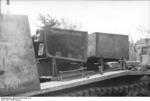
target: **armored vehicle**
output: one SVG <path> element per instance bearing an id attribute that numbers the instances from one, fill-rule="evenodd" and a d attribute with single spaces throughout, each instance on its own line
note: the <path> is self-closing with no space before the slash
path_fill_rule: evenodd
<path id="1" fill-rule="evenodd" d="M 86 54 L 87 50 L 87 32 L 77 31 L 71 31 L 59 29 L 47 29 L 40 33 L 44 33 L 42 40 L 35 42 L 34 45 L 30 34 L 30 30 L 27 16 L 23 15 L 5 15 L 1 14 L 0 17 L 0 95 L 3 96 L 67 96 L 149 96 L 149 88 L 150 80 L 149 78 L 150 72 L 148 68 L 144 69 L 140 69 L 143 67 L 137 63 L 139 62 L 132 61 L 128 61 L 128 40 L 127 36 L 117 36 L 100 34 L 98 44 L 97 51 L 93 57 L 92 62 L 88 62 L 89 59 Z M 90 68 L 94 67 L 98 68 L 97 70 L 93 69 L 89 70 L 87 64 L 90 64 Z M 106 61 L 109 57 L 113 60 Z M 120 68 L 115 70 L 109 68 Z M 103 45 L 106 42 L 108 46 Z M 108 69 L 105 71 L 106 66 Z M 110 45 L 112 49 L 109 48 Z M 107 49 L 105 52 L 105 48 Z"/>

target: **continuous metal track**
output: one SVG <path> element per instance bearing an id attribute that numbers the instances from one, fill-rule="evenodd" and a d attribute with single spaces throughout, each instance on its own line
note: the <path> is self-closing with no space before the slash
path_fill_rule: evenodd
<path id="1" fill-rule="evenodd" d="M 66 94 L 60 95 L 61 96 L 148 96 L 150 95 L 150 91 L 147 89 L 150 87 L 148 87 L 150 83 L 149 81 L 139 81 L 141 80 L 134 82 L 131 84 L 122 84 L 119 86 L 117 86 L 113 85 L 115 86 L 101 87 L 92 87 L 87 89 L 81 90 L 74 92 Z"/>

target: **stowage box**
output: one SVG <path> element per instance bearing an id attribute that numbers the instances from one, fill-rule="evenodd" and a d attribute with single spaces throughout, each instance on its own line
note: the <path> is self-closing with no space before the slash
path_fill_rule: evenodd
<path id="1" fill-rule="evenodd" d="M 75 66 L 77 67 L 71 65 L 70 62 L 81 62 L 86 60 L 87 56 L 87 52 L 88 36 L 87 32 L 79 31 L 69 30 L 49 28 L 48 29 L 40 30 L 38 38 L 38 41 L 34 43 L 36 58 L 39 59 L 38 68 L 40 76 L 48 76 L 56 74 L 61 70 L 62 71 L 70 70 L 74 69 L 79 68 L 79 66 Z M 57 68 L 53 68 L 53 63 L 52 58 L 55 58 L 56 62 Z"/>
<path id="2" fill-rule="evenodd" d="M 41 30 L 40 35 L 39 41 L 44 42 L 45 48 L 47 48 L 47 51 L 49 55 L 62 57 L 69 58 L 84 60 L 87 58 L 87 43 L 88 37 L 87 39 L 88 35 L 87 32 L 79 31 L 69 30 L 49 28 L 50 29 Z"/>
<path id="3" fill-rule="evenodd" d="M 93 56 L 101 57 L 99 56 L 101 56 L 105 58 L 117 59 L 124 58 L 128 59 L 129 57 L 129 48 L 128 35 L 111 34 L 105 33 L 95 32 L 95 33 L 90 34 L 88 40 L 88 57 Z"/>

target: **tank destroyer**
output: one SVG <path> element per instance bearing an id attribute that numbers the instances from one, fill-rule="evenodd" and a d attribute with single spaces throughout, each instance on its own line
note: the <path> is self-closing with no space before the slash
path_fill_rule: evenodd
<path id="1" fill-rule="evenodd" d="M 98 37 L 93 37 L 91 44 L 95 46 L 92 49 L 88 40 L 91 40 L 87 32 L 81 31 L 77 31 L 58 29 L 46 29 L 42 31 L 39 31 L 39 36 L 43 36 L 42 41 L 32 41 L 30 34 L 30 30 L 28 22 L 27 16 L 19 15 L 2 15 L 1 13 L 0 18 L 0 71 L 0 95 L 3 96 L 68 96 L 149 96 L 149 87 L 150 81 L 149 75 L 150 73 L 149 68 L 144 68 L 139 62 L 135 61 L 128 61 L 128 36 L 124 35 L 120 35 L 105 33 L 97 33 Z M 90 49 L 90 55 L 87 54 Z"/>

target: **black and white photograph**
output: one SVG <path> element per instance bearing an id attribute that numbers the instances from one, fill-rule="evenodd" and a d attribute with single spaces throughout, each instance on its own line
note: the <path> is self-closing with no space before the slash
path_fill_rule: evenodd
<path id="1" fill-rule="evenodd" d="M 146 0 L 94 0 L 0 0 L 0 96 L 2 101 L 20 101 L 23 99 L 31 99 L 35 97 L 45 98 L 46 97 L 83 97 L 81 98 L 90 97 L 94 97 L 98 98 L 105 97 L 150 97 L 150 1 Z"/>

